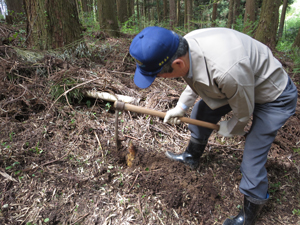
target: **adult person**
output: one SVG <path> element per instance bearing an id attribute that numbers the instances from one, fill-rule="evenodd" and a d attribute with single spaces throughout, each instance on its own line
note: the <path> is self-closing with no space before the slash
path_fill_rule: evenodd
<path id="1" fill-rule="evenodd" d="M 130 54 L 135 59 L 137 68 L 135 72 L 134 81 L 139 88 L 148 88 L 157 77 L 171 78 L 182 77 L 188 85 L 181 95 L 175 108 L 168 110 L 163 122 L 177 123 L 179 118 L 185 114 L 189 107 L 194 106 L 189 117 L 212 123 L 218 123 L 224 115 L 232 111 L 234 115 L 227 121 L 221 121 L 218 133 L 226 137 L 230 137 L 234 135 L 245 135 L 244 128 L 252 115 L 252 126 L 246 137 L 242 163 L 240 169 L 243 175 L 240 183 L 239 190 L 244 196 L 244 207 L 236 217 L 224 221 L 223 225 L 251 225 L 255 223 L 255 219 L 263 206 L 269 199 L 267 173 L 265 166 L 268 152 L 279 128 L 281 128 L 288 118 L 294 114 L 297 100 L 297 89 L 278 60 L 274 58 L 269 48 L 249 36 L 231 29 L 223 28 L 209 28 L 196 30 L 182 37 L 174 32 L 161 27 L 147 27 L 138 34 L 133 40 L 130 47 Z M 168 158 L 184 163 L 194 169 L 198 167 L 200 158 L 206 146 L 209 136 L 213 133 L 211 129 L 190 125 L 191 137 L 187 147 L 182 154 L 166 153 Z M 197 96 L 201 96 L 201 100 L 195 103 Z"/>

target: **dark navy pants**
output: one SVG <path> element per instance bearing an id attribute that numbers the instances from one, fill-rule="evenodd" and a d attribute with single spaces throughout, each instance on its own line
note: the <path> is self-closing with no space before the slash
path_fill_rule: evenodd
<path id="1" fill-rule="evenodd" d="M 297 88 L 289 78 L 288 84 L 282 94 L 273 102 L 262 104 L 255 104 L 253 115 L 253 119 L 251 128 L 246 138 L 243 159 L 240 169 L 242 173 L 242 178 L 239 189 L 244 195 L 259 199 L 265 199 L 268 191 L 268 185 L 267 172 L 265 166 L 267 159 L 268 152 L 274 140 L 278 130 L 282 127 L 289 117 L 294 115 L 297 101 Z M 221 117 L 231 111 L 230 105 L 226 105 L 215 110 L 211 110 L 204 101 L 200 100 L 194 106 L 191 114 L 191 118 L 213 123 L 217 123 L 220 121 Z M 191 132 L 191 136 L 201 142 L 207 141 L 213 130 L 189 124 L 189 128 Z"/>

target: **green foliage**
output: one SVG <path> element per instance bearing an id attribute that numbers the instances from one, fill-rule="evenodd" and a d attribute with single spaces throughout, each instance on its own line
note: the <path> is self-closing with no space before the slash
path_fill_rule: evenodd
<path id="1" fill-rule="evenodd" d="M 249 20 L 248 19 L 245 23 L 244 20 L 243 15 L 239 15 L 236 20 L 236 24 L 234 25 L 234 29 L 238 31 L 243 32 L 245 27 L 247 27 L 247 31 L 246 34 L 250 36 L 253 36 L 256 29 L 258 25 L 259 20 L 257 20 L 253 22 Z"/>
<path id="2" fill-rule="evenodd" d="M 0 144 L 5 148 L 8 149 L 12 146 L 6 144 L 8 143 L 6 142 L 4 142 Z"/>
<path id="3" fill-rule="evenodd" d="M 294 63 L 293 73 L 296 74 L 296 73 L 300 73 L 300 49 L 292 47 L 293 44 L 298 31 L 300 27 L 300 17 L 299 2 L 297 6 L 296 2 L 295 4 L 291 5 L 288 10 L 286 14 L 286 17 L 284 29 L 282 37 L 278 42 L 276 48 L 278 50 L 286 53 L 288 57 L 292 59 Z"/>
<path id="4" fill-rule="evenodd" d="M 90 108 L 91 106 L 91 102 L 92 101 L 88 100 L 86 102 L 87 107 Z"/>
<path id="5" fill-rule="evenodd" d="M 300 216 L 300 209 L 293 209 L 292 213 L 294 214 L 292 215 Z"/>
<path id="6" fill-rule="evenodd" d="M 84 13 L 83 16 L 80 17 L 81 24 L 86 28 L 85 34 L 89 36 L 94 37 L 94 33 L 100 31 L 100 26 L 98 21 L 97 21 L 95 16 L 93 12 L 89 13 Z"/>
<path id="7" fill-rule="evenodd" d="M 15 30 L 15 31 L 10 33 L 8 39 L 8 40 L 10 44 L 14 43 L 14 45 L 21 46 L 23 45 L 26 39 L 26 33 L 25 29 L 20 28 L 19 30 Z"/>
<path id="8" fill-rule="evenodd" d="M 234 25 L 234 29 L 238 31 L 242 32 L 244 28 L 244 19 L 242 15 L 239 15 L 236 19 L 236 24 Z"/>
<path id="9" fill-rule="evenodd" d="M 27 222 L 26 225 L 33 225 L 32 222 Z"/>
<path id="10" fill-rule="evenodd" d="M 31 151 L 37 154 L 41 154 L 43 151 L 43 150 L 39 148 L 39 141 L 38 141 L 35 147 L 30 149 L 29 151 Z"/>
<path id="11" fill-rule="evenodd" d="M 297 9 L 297 5 L 295 2 L 295 4 L 289 6 L 286 14 L 285 21 L 283 33 L 281 40 L 279 40 L 278 45 L 280 46 L 283 44 L 280 42 L 284 42 L 293 43 L 298 31 L 300 27 L 300 14 L 299 5 Z"/>
<path id="12" fill-rule="evenodd" d="M 110 109 L 112 105 L 110 104 L 112 103 L 107 102 L 105 106 L 105 107 L 106 112 L 108 112 Z"/>
<path id="13" fill-rule="evenodd" d="M 293 54 L 292 58 L 294 62 L 294 67 L 293 71 L 294 73 L 298 73 L 299 75 L 300 71 L 300 50 L 297 46 L 297 48 L 293 48 L 292 50 Z"/>
<path id="14" fill-rule="evenodd" d="M 272 193 L 273 193 L 279 190 L 281 186 L 281 182 L 277 182 L 279 183 L 271 183 L 270 185 L 269 192 Z"/>
<path id="15" fill-rule="evenodd" d="M 136 19 L 136 15 L 134 15 L 130 17 L 125 23 L 121 25 L 121 32 L 131 34 L 135 34 L 139 32 L 141 30 L 140 27 L 144 27 L 143 22 L 142 23 L 138 25 L 135 23 Z M 140 21 L 144 21 L 144 16 L 143 19 Z"/>
<path id="16" fill-rule="evenodd" d="M 286 41 L 293 42 L 295 38 L 300 27 L 300 15 L 297 15 L 297 17 L 286 20 L 285 25 L 285 27 L 283 33 L 282 40 L 280 41 Z"/>
<path id="17" fill-rule="evenodd" d="M 67 78 L 60 80 L 60 82 L 52 85 L 51 86 L 51 95 L 55 100 L 59 98 L 59 101 L 63 103 L 67 103 L 66 98 L 67 96 L 67 98 L 69 103 L 71 104 L 75 102 L 76 102 L 80 103 L 84 96 L 82 92 L 81 93 L 79 89 L 76 89 L 76 88 L 66 94 L 66 97 L 63 94 L 70 88 L 77 85 L 78 83 L 78 82 L 71 78 Z"/>
<path id="18" fill-rule="evenodd" d="M 300 73 L 300 49 L 297 47 L 292 47 L 292 45 L 293 43 L 287 40 L 283 41 L 280 41 L 277 45 L 277 50 L 281 51 L 286 53 L 288 57 L 292 59 L 294 63 L 293 71 L 294 75 Z"/>
<path id="19" fill-rule="evenodd" d="M 11 165 L 5 168 L 7 170 L 11 169 L 17 165 L 21 164 L 20 163 L 16 161 L 17 162 L 15 162 Z"/>
<path id="20" fill-rule="evenodd" d="M 12 131 L 9 135 L 10 140 L 12 143 L 13 140 L 13 136 L 16 134 L 13 132 Z"/>
<path id="21" fill-rule="evenodd" d="M 290 52 L 290 50 L 292 47 L 293 42 L 286 40 L 280 40 L 277 45 L 276 48 L 278 51 L 283 52 Z"/>
<path id="22" fill-rule="evenodd" d="M 131 34 L 136 34 L 140 32 L 143 29 L 149 26 L 159 26 L 168 28 L 169 26 L 169 20 L 165 20 L 161 22 L 159 22 L 156 20 L 150 20 L 147 18 L 143 16 L 140 16 L 139 20 L 137 20 L 137 16 L 138 15 L 134 14 L 124 23 L 121 26 L 120 32 Z"/>
<path id="23" fill-rule="evenodd" d="M 26 21 L 27 17 L 26 19 L 26 13 L 22 12 L 18 13 L 13 10 L 8 10 L 8 16 L 12 16 L 10 17 L 14 18 L 12 21 L 14 25 L 21 24 L 22 24 Z"/>

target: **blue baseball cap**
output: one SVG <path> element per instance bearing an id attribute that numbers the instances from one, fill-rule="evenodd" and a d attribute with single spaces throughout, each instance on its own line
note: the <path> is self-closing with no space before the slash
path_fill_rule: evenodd
<path id="1" fill-rule="evenodd" d="M 155 26 L 153 27 L 148 27 L 144 29 L 137 35 L 136 35 L 131 44 L 129 49 L 131 56 L 135 59 L 136 63 L 136 69 L 134 79 L 135 84 L 140 88 L 146 88 L 150 86 L 153 82 L 158 74 L 162 69 L 165 64 L 170 60 L 177 50 L 179 43 L 179 39 L 178 35 L 174 32 L 164 28 Z"/>

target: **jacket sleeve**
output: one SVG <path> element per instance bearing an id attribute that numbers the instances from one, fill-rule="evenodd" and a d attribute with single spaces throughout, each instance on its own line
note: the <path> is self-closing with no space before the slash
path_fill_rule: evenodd
<path id="1" fill-rule="evenodd" d="M 229 104 L 233 112 L 233 116 L 227 124 L 227 128 L 230 134 L 239 134 L 243 133 L 244 128 L 246 125 L 254 110 L 255 98 L 255 84 L 254 75 L 248 58 L 244 58 L 231 68 L 230 70 L 217 80 L 218 85 L 220 89 L 226 96 Z"/>
<path id="2" fill-rule="evenodd" d="M 185 111 L 186 110 L 190 107 L 194 105 L 196 98 L 197 100 L 198 95 L 193 91 L 189 85 L 188 85 L 182 93 L 180 97 L 178 102 L 185 105 L 186 107 Z"/>

